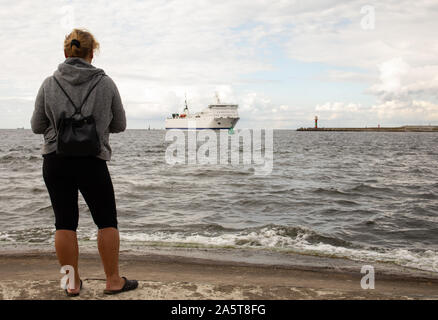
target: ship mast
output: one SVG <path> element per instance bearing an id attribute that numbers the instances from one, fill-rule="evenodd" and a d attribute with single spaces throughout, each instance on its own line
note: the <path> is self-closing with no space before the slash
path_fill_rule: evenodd
<path id="1" fill-rule="evenodd" d="M 217 102 L 217 104 L 221 104 L 218 93 L 216 90 L 215 94 Z"/>
<path id="2" fill-rule="evenodd" d="M 188 112 L 187 98 L 185 93 L 185 106 L 184 111 L 188 116 L 188 114 L 189 110 Z"/>

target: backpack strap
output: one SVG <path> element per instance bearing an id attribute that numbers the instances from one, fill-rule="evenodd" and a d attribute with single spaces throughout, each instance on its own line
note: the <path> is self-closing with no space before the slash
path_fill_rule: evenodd
<path id="1" fill-rule="evenodd" d="M 80 107 L 78 108 L 75 104 L 71 98 L 64 89 L 54 75 L 54 77 L 53 77 L 58 86 L 60 87 L 63 92 L 67 97 L 73 106 L 75 110 L 75 112 L 73 115 L 77 114 L 81 114 L 82 115 L 81 111 L 83 106 L 88 98 L 90 94 L 94 89 L 100 81 L 104 76 L 103 74 L 95 83 L 92 87 L 88 92 Z"/>
<path id="2" fill-rule="evenodd" d="M 73 101 L 64 89 L 56 78 L 55 76 L 53 77 L 58 86 L 60 87 L 63 92 L 67 97 L 73 106 L 75 110 L 75 114 L 78 113 L 78 109 Z"/>
<path id="3" fill-rule="evenodd" d="M 97 85 L 102 79 L 105 75 L 102 75 L 95 83 L 92 87 L 88 92 L 79 109 L 79 113 L 81 114 L 82 107 L 83 107 L 88 98 L 90 94 L 94 89 Z"/>

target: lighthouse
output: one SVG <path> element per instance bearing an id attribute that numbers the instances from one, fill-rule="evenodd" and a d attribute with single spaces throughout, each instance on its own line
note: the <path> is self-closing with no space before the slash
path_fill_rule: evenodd
<path id="1" fill-rule="evenodd" d="M 318 116 L 315 116 L 315 129 L 319 128 L 318 127 Z"/>

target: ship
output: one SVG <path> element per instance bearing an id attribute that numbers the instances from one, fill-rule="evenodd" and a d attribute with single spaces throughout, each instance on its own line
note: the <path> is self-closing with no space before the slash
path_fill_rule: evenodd
<path id="1" fill-rule="evenodd" d="M 190 129 L 217 129 L 215 130 L 225 129 L 232 130 L 240 118 L 238 114 L 238 105 L 236 104 L 221 103 L 221 102 L 217 94 L 216 95 L 217 103 L 209 105 L 209 106 L 200 112 L 190 113 L 187 103 L 187 97 L 185 100 L 185 107 L 182 113 L 174 113 L 165 120 L 165 129 L 181 129 L 185 130 Z"/>

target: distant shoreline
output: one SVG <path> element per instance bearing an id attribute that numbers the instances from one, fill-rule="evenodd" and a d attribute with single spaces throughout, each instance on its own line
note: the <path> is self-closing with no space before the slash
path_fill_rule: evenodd
<path id="1" fill-rule="evenodd" d="M 352 127 L 338 128 L 300 128 L 296 131 L 333 131 L 356 132 L 438 132 L 438 126 L 403 126 L 399 127 L 374 127 L 356 128 Z"/>

